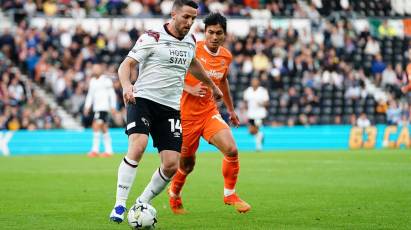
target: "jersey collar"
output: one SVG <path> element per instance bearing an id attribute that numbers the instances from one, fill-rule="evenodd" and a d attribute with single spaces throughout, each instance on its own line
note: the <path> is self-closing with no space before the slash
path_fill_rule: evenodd
<path id="1" fill-rule="evenodd" d="M 167 25 L 170 23 L 167 23 L 163 25 L 163 27 L 166 33 L 180 41 L 181 41 L 186 37 L 179 38 L 175 36 L 168 30 Z"/>
<path id="2" fill-rule="evenodd" d="M 214 53 L 208 49 L 208 48 L 204 42 L 203 46 L 206 52 L 213 56 L 218 56 L 220 51 L 220 48 L 222 47 L 219 47 L 216 53 Z"/>

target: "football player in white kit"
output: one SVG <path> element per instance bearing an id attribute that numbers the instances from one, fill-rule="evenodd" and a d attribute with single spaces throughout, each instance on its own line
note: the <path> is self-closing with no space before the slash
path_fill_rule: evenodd
<path id="1" fill-rule="evenodd" d="M 244 99 L 247 103 L 247 115 L 249 123 L 249 132 L 255 136 L 256 150 L 261 152 L 262 148 L 264 135 L 260 129 L 263 124 L 263 119 L 267 116 L 267 112 L 266 108 L 269 102 L 269 96 L 268 92 L 264 87 L 260 86 L 260 82 L 258 78 L 253 78 L 251 81 L 251 86 L 246 89 L 244 93 Z"/>
<path id="2" fill-rule="evenodd" d="M 89 87 L 84 107 L 84 115 L 87 116 L 89 115 L 91 108 L 93 112 L 93 117 L 92 128 L 93 130 L 92 147 L 91 151 L 88 154 L 89 157 L 110 157 L 113 153 L 111 139 L 110 135 L 108 131 L 109 112 L 115 113 L 116 109 L 116 97 L 114 89 L 112 80 L 107 76 L 103 74 L 103 70 L 101 64 L 94 64 L 92 67 L 92 74 L 93 76 L 89 83 Z M 100 138 L 101 132 L 103 133 L 104 153 L 99 154 Z"/>
<path id="3" fill-rule="evenodd" d="M 199 62 L 195 57 L 195 39 L 189 31 L 197 15 L 197 2 L 186 0 L 176 0 L 173 5 L 170 22 L 163 25 L 160 29 L 147 31 L 140 37 L 119 68 L 118 73 L 123 90 L 123 96 L 127 109 L 127 123 L 126 132 L 128 136 L 128 152 L 120 164 L 118 171 L 117 189 L 115 206 L 110 214 L 110 219 L 115 222 L 120 223 L 124 220 L 127 199 L 136 175 L 137 168 L 147 145 L 149 133 L 152 137 L 154 146 L 158 149 L 161 161 L 160 167 L 154 172 L 150 181 L 140 196 L 136 199 L 136 203 L 148 203 L 166 187 L 177 170 L 181 148 L 182 140 L 180 113 L 180 99 L 183 89 L 186 72 L 189 71 L 212 90 L 214 97 L 218 100 L 222 97 L 222 93 L 207 75 Z M 138 65 L 139 71 L 137 80 L 133 86 L 130 81 L 130 71 Z"/>

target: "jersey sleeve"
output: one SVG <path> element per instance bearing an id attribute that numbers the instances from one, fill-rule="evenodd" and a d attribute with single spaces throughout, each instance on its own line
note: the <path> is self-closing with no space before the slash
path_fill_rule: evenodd
<path id="1" fill-rule="evenodd" d="M 138 62 L 142 62 L 149 56 L 153 53 L 155 45 L 158 41 L 153 37 L 146 33 L 142 35 L 141 35 L 130 52 L 128 53 L 128 57 L 130 57 L 134 59 Z"/>

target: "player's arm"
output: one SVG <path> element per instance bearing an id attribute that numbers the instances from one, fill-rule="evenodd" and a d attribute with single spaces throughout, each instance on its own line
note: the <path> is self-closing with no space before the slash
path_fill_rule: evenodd
<path id="1" fill-rule="evenodd" d="M 230 116 L 230 120 L 233 125 L 237 127 L 240 123 L 237 115 L 235 112 L 233 103 L 230 91 L 229 82 L 226 76 L 225 78 L 220 85 L 220 88 L 223 94 L 223 100 L 225 105 L 226 105 L 228 112 Z"/>
<path id="2" fill-rule="evenodd" d="M 135 104 L 135 99 L 133 95 L 133 86 L 131 83 L 130 78 L 132 69 L 136 67 L 138 63 L 135 59 L 128 57 L 126 57 L 120 65 L 118 70 L 118 74 L 119 78 L 123 91 L 123 99 L 125 104 L 131 103 Z"/>
<path id="3" fill-rule="evenodd" d="M 93 79 L 89 81 L 91 82 L 90 83 L 86 98 L 84 108 L 83 114 L 86 116 L 88 116 L 88 114 L 89 114 L 93 99 L 94 91 L 93 83 Z"/>
<path id="4" fill-rule="evenodd" d="M 109 99 L 109 101 L 112 115 L 113 113 L 114 115 L 117 109 L 116 103 L 117 103 L 115 91 L 113 85 L 112 81 L 111 83 L 110 81 Z"/>
<path id="5" fill-rule="evenodd" d="M 194 96 L 202 97 L 206 94 L 208 87 L 206 86 L 201 82 L 196 85 L 192 86 L 191 86 L 187 84 L 184 85 L 184 91 L 185 91 L 190 94 Z"/>
<path id="6" fill-rule="evenodd" d="M 196 78 L 202 82 L 207 86 L 212 89 L 214 98 L 217 100 L 221 99 L 222 95 L 222 92 L 207 75 L 202 66 L 195 57 L 193 59 L 190 65 L 189 70 L 195 78 Z"/>
<path id="7" fill-rule="evenodd" d="M 132 49 L 128 54 L 128 55 L 120 65 L 118 70 L 118 74 L 123 91 L 123 99 L 125 104 L 131 103 L 135 104 L 135 99 L 133 95 L 133 86 L 130 79 L 132 72 L 138 64 L 142 62 L 148 57 L 152 54 L 153 47 L 157 42 L 159 34 L 155 32 L 147 32 L 141 35 Z"/>

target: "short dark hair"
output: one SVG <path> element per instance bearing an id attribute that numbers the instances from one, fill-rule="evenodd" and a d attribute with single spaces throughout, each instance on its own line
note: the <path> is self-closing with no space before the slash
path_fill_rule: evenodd
<path id="1" fill-rule="evenodd" d="M 179 9 L 186 5 L 191 7 L 195 9 L 198 9 L 198 5 L 195 1 L 189 0 L 175 0 L 172 8 L 175 10 L 175 9 Z"/>
<path id="2" fill-rule="evenodd" d="M 227 23 L 227 19 L 221 14 L 217 12 L 213 12 L 213 13 L 208 14 L 204 19 L 203 21 L 205 25 L 205 29 L 207 29 L 208 26 L 215 25 L 220 25 L 223 29 L 224 33 L 226 33 Z"/>

